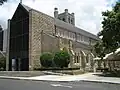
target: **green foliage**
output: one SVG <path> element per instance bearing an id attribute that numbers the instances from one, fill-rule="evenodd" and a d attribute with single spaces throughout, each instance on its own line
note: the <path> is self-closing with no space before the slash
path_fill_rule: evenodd
<path id="1" fill-rule="evenodd" d="M 0 0 L 0 5 L 4 4 L 2 3 L 9 1 L 7 0 Z"/>
<path id="2" fill-rule="evenodd" d="M 54 59 L 54 63 L 55 63 L 57 67 L 62 67 L 60 68 L 67 67 L 70 62 L 70 55 L 67 51 L 63 50 L 65 51 L 60 51 L 56 53 L 55 54 Z"/>
<path id="3" fill-rule="evenodd" d="M 6 58 L 5 57 L 1 57 L 0 60 L 0 71 L 2 71 L 6 70 Z"/>
<path id="4" fill-rule="evenodd" d="M 51 53 L 47 52 L 45 53 L 43 53 L 40 57 L 40 61 L 43 67 L 52 67 L 53 63 L 53 55 Z"/>
<path id="5" fill-rule="evenodd" d="M 101 41 L 99 42 L 98 42 L 94 45 L 94 49 L 98 57 L 101 57 L 99 58 L 103 59 L 104 55 L 105 57 L 106 49 Z"/>
<path id="6" fill-rule="evenodd" d="M 100 32 L 99 33 L 99 34 L 97 35 L 102 36 L 102 42 L 104 45 L 104 47 L 108 49 L 112 52 L 114 52 L 120 45 L 120 2 L 117 2 L 115 6 L 113 7 L 112 11 L 108 11 L 108 10 L 102 13 L 102 15 L 104 18 L 102 22 L 102 26 L 103 30 Z"/>

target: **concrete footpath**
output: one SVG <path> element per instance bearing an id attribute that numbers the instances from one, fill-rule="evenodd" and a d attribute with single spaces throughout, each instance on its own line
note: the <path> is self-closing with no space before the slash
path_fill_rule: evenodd
<path id="1" fill-rule="evenodd" d="M 116 84 L 120 84 L 120 78 L 110 77 L 104 77 L 96 75 L 97 74 L 99 73 L 85 73 L 87 74 L 75 75 L 44 75 L 32 77 L 18 77 L 4 76 L 0 76 L 0 78 L 9 79 L 13 79 L 28 80 L 43 81 L 63 81 L 61 82 L 66 81 L 66 82 L 69 81 L 85 81 L 92 82 L 107 83 Z"/>

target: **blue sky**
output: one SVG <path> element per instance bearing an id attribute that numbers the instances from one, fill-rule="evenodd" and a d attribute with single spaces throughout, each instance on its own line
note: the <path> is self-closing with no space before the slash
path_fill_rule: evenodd
<path id="1" fill-rule="evenodd" d="M 28 5 L 28 6 L 38 10 L 47 14 L 51 16 L 53 16 L 54 9 L 56 6 L 59 10 L 59 13 L 64 12 L 64 9 L 68 9 L 70 13 L 74 12 L 75 13 L 76 25 L 78 27 L 90 32 L 94 34 L 96 34 L 102 29 L 101 26 L 102 17 L 101 13 L 102 11 L 111 10 L 112 6 L 114 5 L 116 1 L 119 1 L 117 0 L 23 0 L 23 4 Z M 6 3 L 3 4 L 5 5 L 0 6 L 0 11 L 2 11 L 2 13 L 0 15 L 0 24 L 4 27 L 2 28 L 7 28 L 7 19 L 12 17 L 13 14 L 17 6 L 20 1 L 21 0 L 10 0 Z"/>

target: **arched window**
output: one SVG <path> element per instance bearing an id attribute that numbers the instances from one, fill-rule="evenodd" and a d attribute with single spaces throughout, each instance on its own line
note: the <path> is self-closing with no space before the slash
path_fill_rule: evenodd
<path id="1" fill-rule="evenodd" d="M 68 21 L 70 24 L 70 18 L 69 16 Z"/>
<path id="2" fill-rule="evenodd" d="M 64 23 L 65 22 L 65 18 L 63 18 Z"/>
<path id="3" fill-rule="evenodd" d="M 71 24 L 73 24 L 73 20 L 71 18 Z"/>
<path id="4" fill-rule="evenodd" d="M 89 61 L 89 54 L 87 54 L 86 59 L 86 63 L 90 62 Z"/>
<path id="5" fill-rule="evenodd" d="M 77 54 L 77 58 L 75 59 L 77 59 L 77 63 L 79 63 L 79 56 Z"/>

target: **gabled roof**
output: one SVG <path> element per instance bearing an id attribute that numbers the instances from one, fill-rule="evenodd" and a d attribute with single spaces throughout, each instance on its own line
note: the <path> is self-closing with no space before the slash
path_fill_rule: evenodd
<path id="1" fill-rule="evenodd" d="M 19 3 L 11 19 L 15 16 L 16 12 L 18 9 L 19 8 L 25 9 L 23 10 L 27 12 L 28 14 L 29 12 L 29 10 L 33 9 L 23 4 Z"/>
<path id="2" fill-rule="evenodd" d="M 80 33 L 82 35 L 92 38 L 96 40 L 100 40 L 97 36 L 84 30 L 72 25 L 65 22 L 61 20 L 54 18 L 55 22 L 55 25 L 60 27 L 63 28 L 64 28 L 71 31 L 72 32 Z M 28 10 L 28 13 L 31 9 L 36 11 L 38 10 L 36 10 L 25 5 L 20 3 L 19 5 L 22 5 L 24 9 L 25 8 L 27 12 Z M 39 11 L 38 11 L 38 12 L 43 13 Z M 50 15 L 50 17 L 51 17 L 51 16 Z M 52 16 L 52 18 L 53 18 L 53 17 Z"/>
<path id="3" fill-rule="evenodd" d="M 58 19 L 55 19 L 55 25 L 68 30 L 72 32 L 75 32 L 80 34 L 91 38 L 96 40 L 100 40 L 97 36 L 84 30 L 79 28 L 75 26 L 70 24 Z"/>
<path id="4" fill-rule="evenodd" d="M 20 3 L 20 5 L 22 5 L 29 13 L 29 10 L 33 9 L 25 5 Z"/>

